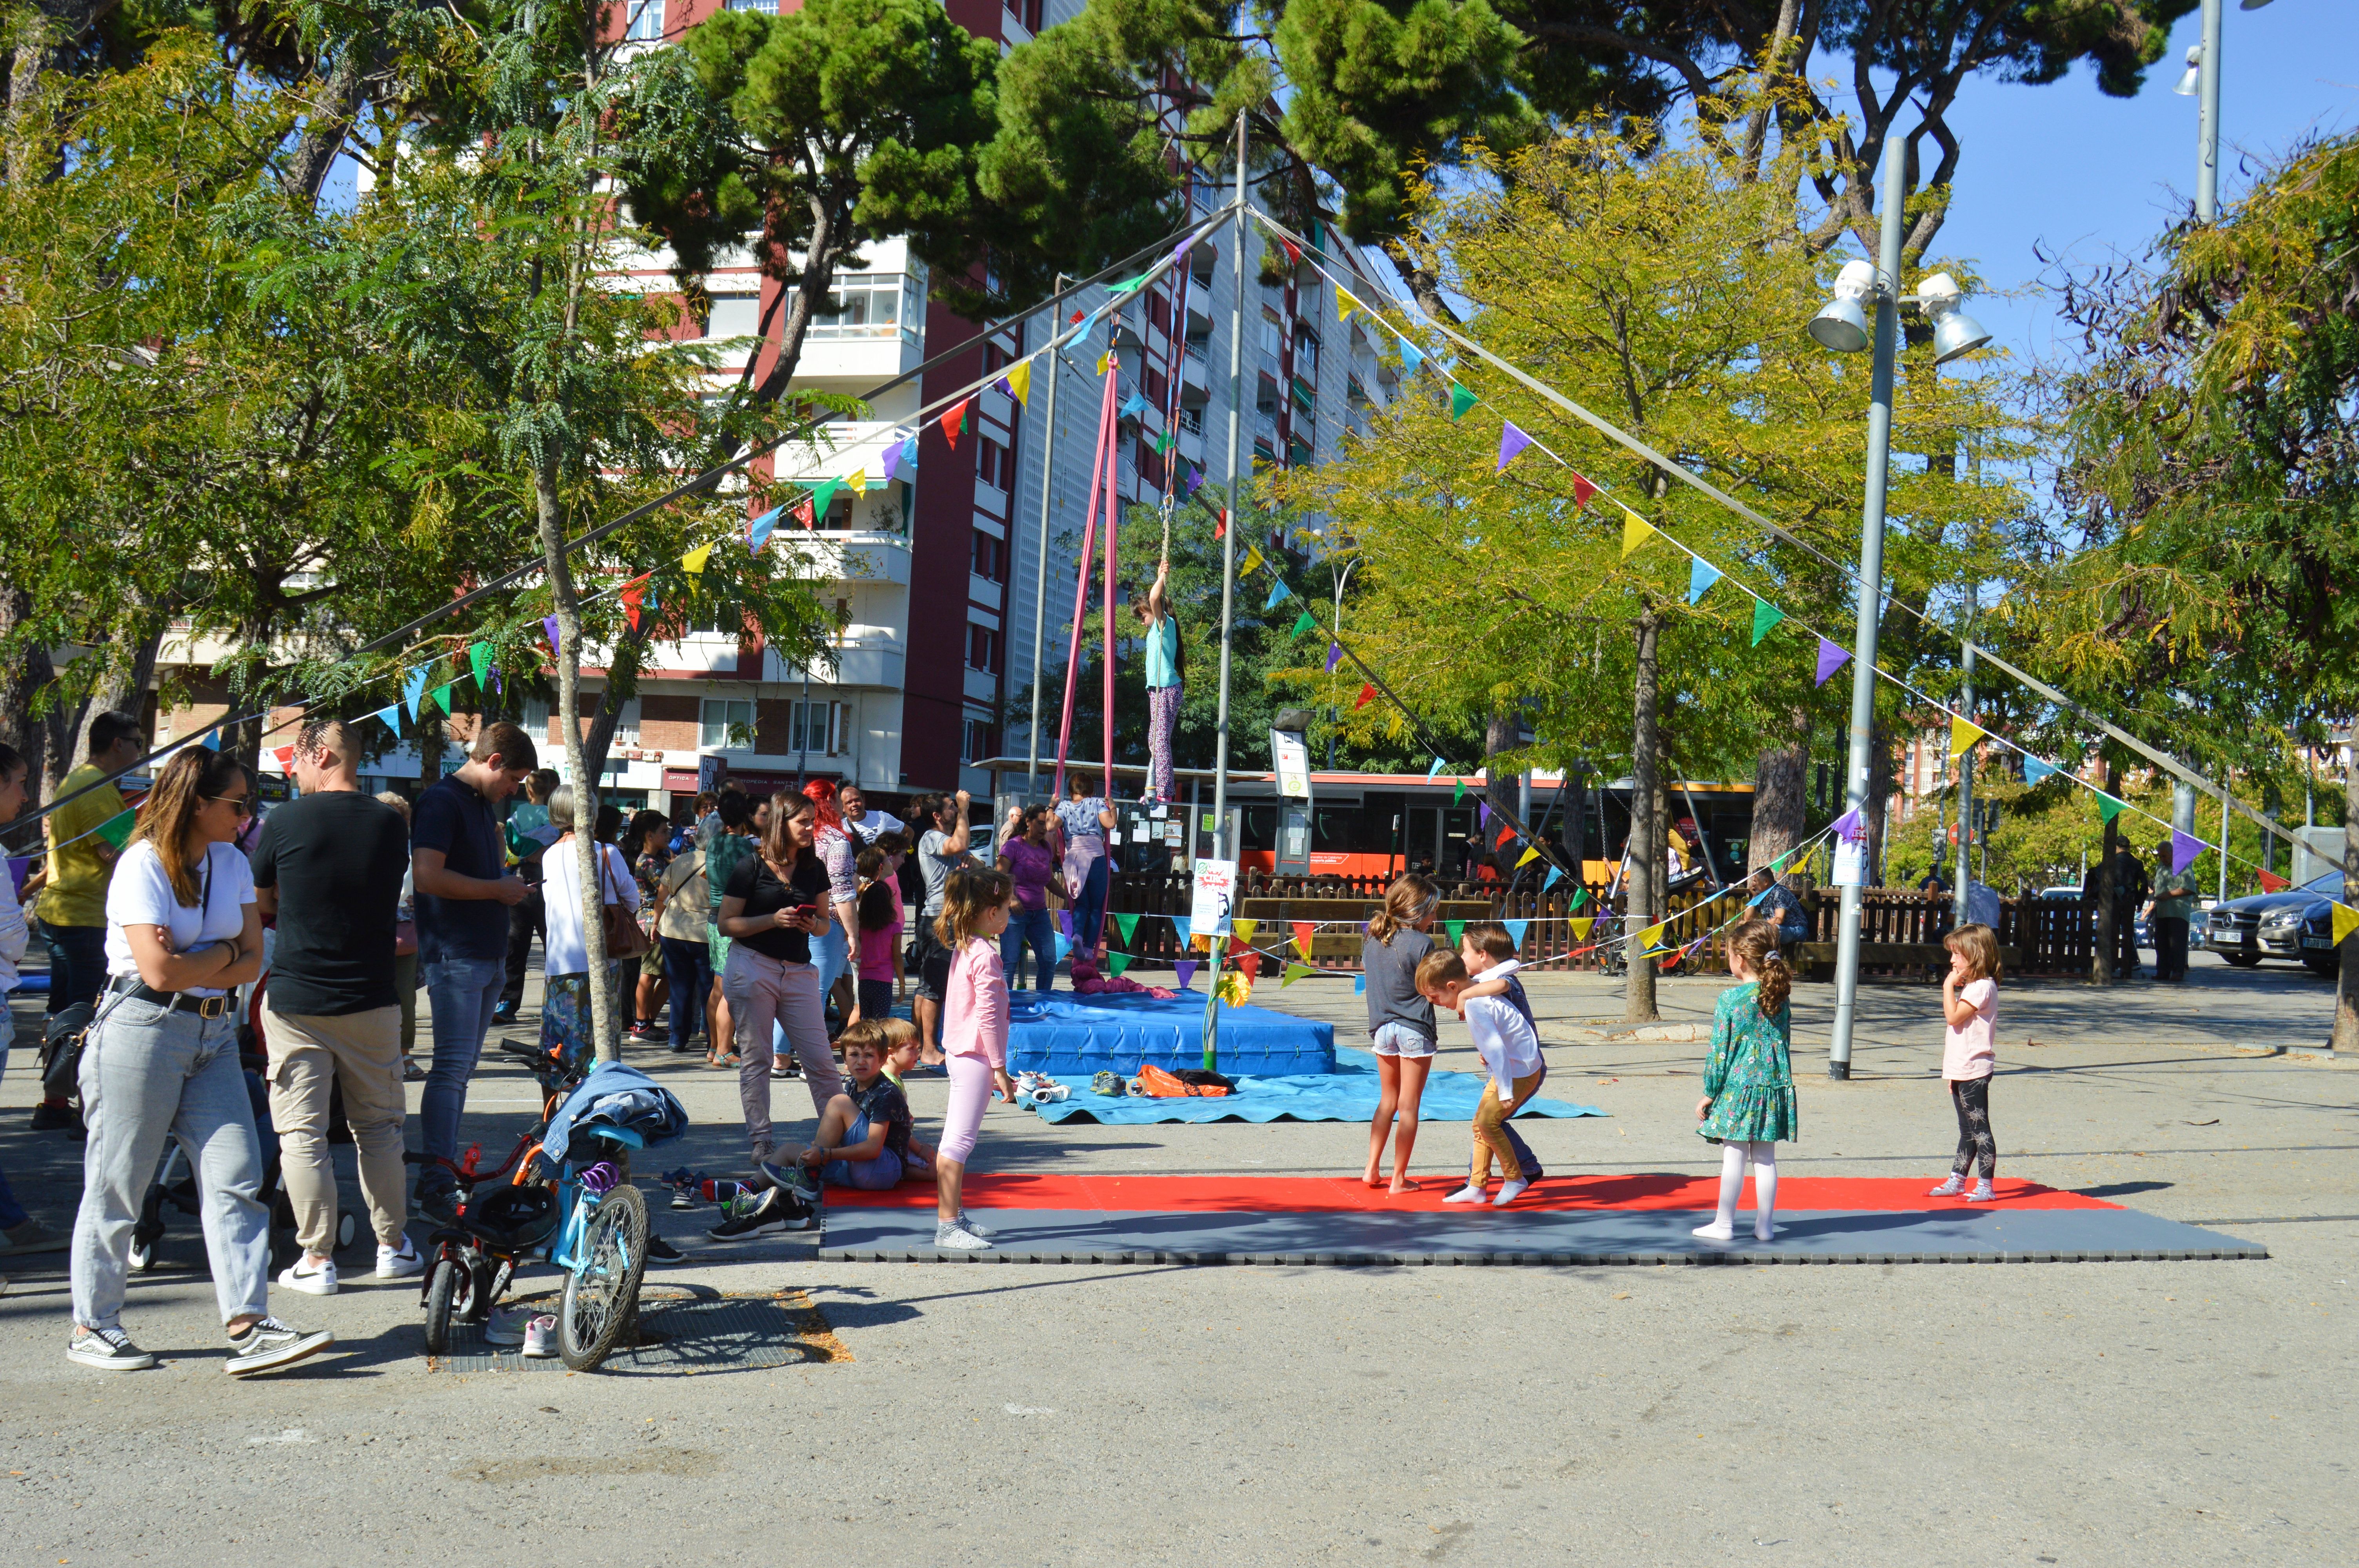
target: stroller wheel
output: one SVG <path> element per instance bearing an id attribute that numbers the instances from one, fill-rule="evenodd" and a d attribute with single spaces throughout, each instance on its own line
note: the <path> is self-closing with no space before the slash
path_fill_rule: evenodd
<path id="1" fill-rule="evenodd" d="M 353 1245 L 358 1233 L 357 1217 L 349 1210 L 340 1210 L 334 1246 L 339 1250 L 348 1249 Z"/>

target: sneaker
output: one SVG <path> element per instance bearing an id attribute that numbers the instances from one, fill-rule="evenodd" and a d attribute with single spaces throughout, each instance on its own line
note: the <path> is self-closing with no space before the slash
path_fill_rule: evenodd
<path id="1" fill-rule="evenodd" d="M 1968 1195 L 1966 1201 L 1973 1203 L 1989 1203 L 1995 1201 L 1995 1194 L 1992 1181 L 1987 1180 L 1978 1181 L 1972 1192 Z"/>
<path id="2" fill-rule="evenodd" d="M 791 1227 L 791 1215 L 779 1189 L 775 1187 L 749 1200 L 742 1197 L 732 1202 L 723 1220 L 708 1229 L 707 1236 L 714 1240 L 730 1240 L 774 1230 L 784 1231 Z"/>
<path id="3" fill-rule="evenodd" d="M 1522 1195 L 1531 1184 L 1528 1180 L 1517 1179 L 1506 1182 L 1497 1195 L 1492 1200 L 1494 1206 L 1506 1206 Z"/>
<path id="4" fill-rule="evenodd" d="M 318 1296 L 326 1296 L 337 1293 L 339 1287 L 338 1271 L 332 1258 L 315 1265 L 309 1263 L 307 1258 L 299 1258 L 278 1274 L 277 1282 L 283 1287 Z"/>
<path id="5" fill-rule="evenodd" d="M 376 1248 L 376 1266 L 374 1277 L 380 1280 L 395 1280 L 419 1276 L 424 1271 L 424 1260 L 405 1234 L 398 1248 L 390 1248 L 381 1244 Z"/>
<path id="6" fill-rule="evenodd" d="M 33 1109 L 29 1124 L 32 1130 L 65 1130 L 81 1136 L 85 1130 L 81 1115 L 72 1106 L 44 1101 Z"/>
<path id="7" fill-rule="evenodd" d="M 1484 1187 L 1470 1184 L 1442 1199 L 1445 1204 L 1480 1204 L 1486 1201 L 1487 1195 Z"/>
<path id="8" fill-rule="evenodd" d="M 933 1244 L 939 1249 L 969 1251 L 990 1249 L 993 1243 L 956 1221 L 945 1223 L 939 1222 Z"/>
<path id="9" fill-rule="evenodd" d="M 559 1355 L 558 1334 L 558 1320 L 554 1314 L 541 1314 L 532 1318 L 525 1330 L 524 1355 L 528 1358 L 550 1358 Z"/>
<path id="10" fill-rule="evenodd" d="M 1964 1184 L 1960 1176 L 1952 1174 L 1940 1184 L 1928 1192 L 1927 1195 L 1940 1197 L 1955 1196 L 1964 1190 Z"/>
<path id="11" fill-rule="evenodd" d="M 67 1353 L 69 1359 L 82 1365 L 105 1370 L 124 1371 L 153 1368 L 157 1364 L 156 1357 L 139 1349 L 119 1327 L 95 1330 L 75 1336 L 71 1342 Z"/>
<path id="12" fill-rule="evenodd" d="M 495 1308 L 490 1315 L 484 1331 L 485 1341 L 492 1346 L 511 1348 L 526 1344 L 528 1325 L 540 1313 L 538 1308 L 527 1305 L 513 1305 Z"/>
<path id="13" fill-rule="evenodd" d="M 955 1223 L 957 1227 L 965 1230 L 970 1234 L 986 1240 L 995 1239 L 997 1235 L 995 1228 L 988 1227 L 971 1218 L 969 1215 L 962 1209 Z"/>
<path id="14" fill-rule="evenodd" d="M 675 1246 L 658 1235 L 649 1235 L 647 1246 L 647 1262 L 667 1265 L 679 1263 L 685 1260 L 685 1255 Z"/>
<path id="15" fill-rule="evenodd" d="M 634 1043 L 646 1044 L 654 1038 L 654 1030 L 652 1025 L 644 1021 L 634 1022 L 627 1033 L 628 1039 Z"/>
<path id="16" fill-rule="evenodd" d="M 455 1188 L 439 1191 L 420 1191 L 413 1197 L 412 1207 L 418 1215 L 439 1227 L 455 1226 L 460 1197 Z"/>
<path id="17" fill-rule="evenodd" d="M 756 1162 L 756 1175 L 773 1187 L 783 1190 L 792 1197 L 812 1205 L 821 1202 L 822 1188 L 819 1176 L 798 1162 L 777 1164 L 766 1156 Z"/>
<path id="18" fill-rule="evenodd" d="M 502 1024 L 514 1022 L 517 1016 L 520 1004 L 504 1000 L 496 1004 L 493 1017 L 493 1022 Z"/>
<path id="19" fill-rule="evenodd" d="M 775 1080 L 783 1080 L 794 1076 L 788 1062 L 785 1061 L 774 1060 L 769 1069 L 769 1076 Z"/>
<path id="20" fill-rule="evenodd" d="M 54 1230 L 37 1219 L 27 1218 L 25 1222 L 0 1234 L 0 1256 L 27 1254 L 60 1250 L 67 1247 L 71 1239 L 70 1234 Z"/>
<path id="21" fill-rule="evenodd" d="M 328 1330 L 302 1332 L 273 1317 L 265 1317 L 232 1338 L 232 1353 L 224 1368 L 231 1376 L 247 1376 L 291 1365 L 332 1346 L 335 1337 Z"/>

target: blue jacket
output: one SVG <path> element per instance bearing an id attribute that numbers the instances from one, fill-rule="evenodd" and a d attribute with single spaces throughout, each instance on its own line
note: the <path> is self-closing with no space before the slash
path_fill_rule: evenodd
<path id="1" fill-rule="evenodd" d="M 578 1125 L 601 1122 L 632 1130 L 651 1148 L 683 1134 L 689 1123 L 688 1114 L 677 1098 L 644 1073 L 619 1061 L 600 1065 L 574 1089 L 552 1117 L 542 1138 L 544 1151 L 556 1159 L 563 1159 Z"/>

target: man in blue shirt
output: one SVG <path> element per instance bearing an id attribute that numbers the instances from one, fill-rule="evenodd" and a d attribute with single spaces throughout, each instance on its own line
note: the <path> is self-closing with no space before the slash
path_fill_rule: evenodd
<path id="1" fill-rule="evenodd" d="M 509 909 L 529 895 L 529 886 L 508 871 L 498 810 L 537 766 L 537 748 L 520 727 L 503 721 L 484 725 L 462 767 L 425 790 L 415 806 L 410 842 L 420 970 L 432 1014 L 433 1064 L 420 1098 L 421 1140 L 428 1161 L 455 1161 L 467 1088 L 505 982 Z M 416 1205 L 422 1213 L 448 1217 L 456 1194 L 456 1176 L 446 1165 L 429 1163 L 420 1169 Z"/>
<path id="2" fill-rule="evenodd" d="M 1771 870 L 1766 867 L 1752 871 L 1747 886 L 1748 893 L 1761 918 L 1777 925 L 1780 947 L 1788 949 L 1810 938 L 1810 918 L 1798 894 L 1784 885 Z"/>

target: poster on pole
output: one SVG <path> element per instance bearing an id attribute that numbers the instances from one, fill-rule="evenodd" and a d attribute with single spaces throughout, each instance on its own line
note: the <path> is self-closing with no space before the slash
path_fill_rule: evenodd
<path id="1" fill-rule="evenodd" d="M 1226 934 L 1237 882 L 1237 863 L 1231 860 L 1206 860 L 1196 861 L 1190 908 L 1190 930 L 1195 934 L 1209 936 Z"/>
<path id="2" fill-rule="evenodd" d="M 1834 843 L 1833 868 L 1832 881 L 1835 886 L 1865 886 L 1866 847 L 1864 838 L 1839 837 Z"/>
<path id="3" fill-rule="evenodd" d="M 1271 743 L 1279 795 L 1283 798 L 1308 800 L 1311 798 L 1310 759 L 1306 740 L 1299 732 L 1274 729 L 1271 733 Z"/>

